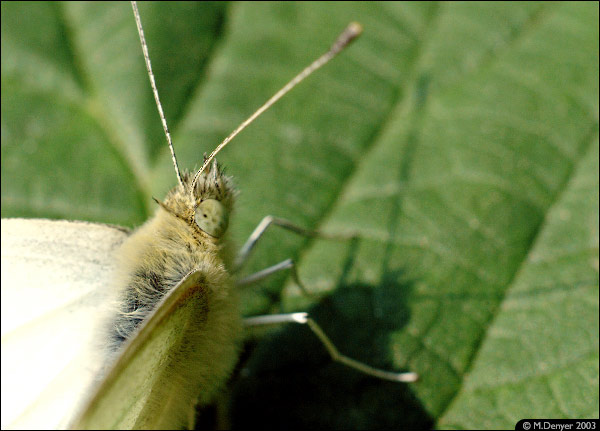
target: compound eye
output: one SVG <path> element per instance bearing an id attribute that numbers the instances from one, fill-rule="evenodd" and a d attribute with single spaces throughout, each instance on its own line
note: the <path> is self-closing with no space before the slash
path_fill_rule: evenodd
<path id="1" fill-rule="evenodd" d="M 197 225 L 201 230 L 210 235 L 217 238 L 221 237 L 227 229 L 228 225 L 228 213 L 224 205 L 217 200 L 212 199 L 208 199 L 201 202 L 196 209 L 194 218 Z"/>

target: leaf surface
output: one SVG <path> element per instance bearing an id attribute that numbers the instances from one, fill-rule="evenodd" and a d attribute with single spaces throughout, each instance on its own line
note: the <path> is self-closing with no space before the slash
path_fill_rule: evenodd
<path id="1" fill-rule="evenodd" d="M 300 265 L 300 277 L 319 298 L 307 300 L 282 276 L 244 292 L 244 314 L 308 310 L 344 353 L 376 366 L 419 372 L 422 380 L 409 386 L 376 381 L 334 364 L 306 328 L 287 327 L 247 348 L 252 352 L 232 388 L 231 424 L 297 424 L 322 427 L 512 427 L 522 417 L 598 417 L 598 4 L 589 3 L 526 3 L 510 4 L 448 3 L 382 3 L 188 4 L 142 4 L 140 8 L 156 77 L 181 166 L 192 170 L 235 127 L 330 44 L 349 21 L 360 21 L 365 33 L 345 53 L 291 93 L 244 132 L 219 156 L 241 191 L 231 226 L 231 239 L 240 245 L 264 215 L 271 214 L 332 233 L 359 233 L 355 241 L 305 240 L 287 232 L 267 232 L 247 268 L 249 273 L 293 256 Z M 160 198 L 176 182 L 147 79 L 130 9 L 127 4 L 2 4 L 2 216 L 34 216 L 88 220 L 137 226 L 154 211 L 151 195 Z"/>

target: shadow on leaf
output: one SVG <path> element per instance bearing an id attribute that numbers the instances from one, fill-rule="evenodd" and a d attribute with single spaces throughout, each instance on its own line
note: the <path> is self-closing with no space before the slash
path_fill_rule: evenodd
<path id="1" fill-rule="evenodd" d="M 276 333 L 255 345 L 247 344 L 247 351 L 254 350 L 233 385 L 230 409 L 233 428 L 255 425 L 270 428 L 290 427 L 363 429 L 388 428 L 430 428 L 433 422 L 412 392 L 409 385 L 376 379 L 334 362 L 313 333 L 305 325 L 288 325 L 278 328 Z M 390 336 L 405 325 L 409 317 L 405 302 L 411 285 L 397 283 L 398 272 L 391 272 L 379 286 L 355 285 L 342 285 L 330 296 L 308 311 L 343 354 L 379 368 L 400 371 L 392 363 Z"/>

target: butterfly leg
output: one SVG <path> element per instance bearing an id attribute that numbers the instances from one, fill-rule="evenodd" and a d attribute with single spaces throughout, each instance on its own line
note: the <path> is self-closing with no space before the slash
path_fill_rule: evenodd
<path id="1" fill-rule="evenodd" d="M 418 377 L 416 373 L 395 373 L 375 368 L 341 354 L 317 323 L 305 313 L 292 313 L 288 314 L 267 315 L 248 318 L 244 319 L 245 326 L 255 326 L 275 324 L 292 323 L 306 324 L 319 339 L 334 361 L 341 363 L 373 377 L 399 382 L 415 382 Z M 286 220 L 268 216 L 259 223 L 238 254 L 235 265 L 235 270 L 239 270 L 246 261 L 251 251 L 259 239 L 272 224 L 276 225 L 307 237 L 321 237 L 329 239 L 343 240 L 352 239 L 354 235 L 343 236 L 326 234 L 318 231 L 308 230 L 298 226 Z M 310 295 L 298 275 L 295 263 L 292 259 L 288 259 L 269 267 L 238 281 L 238 286 L 246 286 L 260 281 L 277 272 L 289 269 L 295 282 L 305 294 Z"/>
<path id="2" fill-rule="evenodd" d="M 397 382 L 413 382 L 418 379 L 418 375 L 414 372 L 396 373 L 375 368 L 361 362 L 348 357 L 340 353 L 333 343 L 327 336 L 318 324 L 303 311 L 298 313 L 268 315 L 252 317 L 244 319 L 245 326 L 249 327 L 265 325 L 291 323 L 295 323 L 308 325 L 327 350 L 333 360 L 370 376 L 386 380 Z"/>
<path id="3" fill-rule="evenodd" d="M 269 215 L 269 216 L 264 217 L 254 230 L 244 245 L 240 250 L 235 260 L 233 272 L 237 272 L 244 265 L 248 258 L 251 251 L 261 237 L 271 225 L 275 225 L 307 237 L 317 237 L 335 240 L 346 240 L 354 238 L 356 235 L 335 235 L 313 230 L 306 229 L 295 224 L 285 219 L 277 218 Z"/>
<path id="4" fill-rule="evenodd" d="M 305 295 L 311 296 L 310 292 L 309 292 L 301 281 L 298 275 L 295 262 L 291 259 L 286 259 L 286 260 L 257 272 L 237 281 L 237 285 L 241 287 L 247 286 L 258 282 L 277 272 L 289 269 L 292 277 L 294 281 L 300 288 Z"/>

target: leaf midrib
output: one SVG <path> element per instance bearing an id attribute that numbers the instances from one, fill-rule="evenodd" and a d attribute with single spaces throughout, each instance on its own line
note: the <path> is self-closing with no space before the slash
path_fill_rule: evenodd
<path id="1" fill-rule="evenodd" d="M 491 313 L 487 322 L 482 326 L 479 339 L 474 343 L 474 347 L 471 355 L 467 362 L 459 384 L 452 397 L 447 399 L 442 408 L 437 414 L 438 418 L 442 417 L 452 403 L 460 393 L 465 381 L 465 376 L 469 373 L 476 361 L 477 356 L 484 341 L 498 314 L 497 310 L 501 310 L 501 306 L 522 268 L 528 261 L 528 257 L 533 249 L 552 209 L 560 200 L 571 181 L 581 160 L 586 154 L 593 142 L 593 137 L 598 128 L 592 125 L 584 140 L 588 139 L 588 145 L 580 146 L 581 150 L 560 185 L 553 194 L 553 198 L 545 209 L 537 224 L 532 230 L 533 234 L 528 245 L 524 250 L 522 258 L 502 290 L 502 295 L 497 301 L 495 310 Z M 437 95 L 468 80 L 470 76 L 475 76 L 486 70 L 492 69 L 498 59 L 502 58 L 504 53 L 509 52 L 530 34 L 534 32 L 551 12 L 556 9 L 557 4 L 544 4 L 531 14 L 527 20 L 517 30 L 513 31 L 500 49 L 488 49 L 486 53 L 480 57 L 480 63 L 458 81 L 447 83 L 444 89 L 437 89 Z M 365 146 L 362 155 L 352 167 L 347 176 L 340 181 L 341 185 L 335 197 L 324 211 L 317 225 L 317 230 L 324 225 L 340 202 L 350 184 L 364 162 L 377 147 L 380 141 L 394 121 L 396 112 L 404 112 L 405 104 L 410 103 L 410 97 L 399 98 L 401 87 L 397 87 L 388 113 L 378 126 Z M 427 28 L 429 34 L 419 39 L 419 44 L 404 92 L 407 96 L 416 89 L 422 68 L 421 63 L 427 44 L 436 28 L 435 23 L 442 13 L 440 9 L 445 5 L 441 5 L 430 18 Z M 312 240 L 307 240 L 299 247 L 298 262 L 302 262 L 302 256 L 306 254 L 312 246 Z M 416 119 L 421 127 L 422 113 L 426 111 L 421 106 L 420 113 L 421 117 Z M 435 90 L 428 94 L 427 101 L 436 94 Z M 401 186 L 396 194 L 402 199 L 402 190 Z M 289 276 L 285 282 L 290 281 Z"/>

